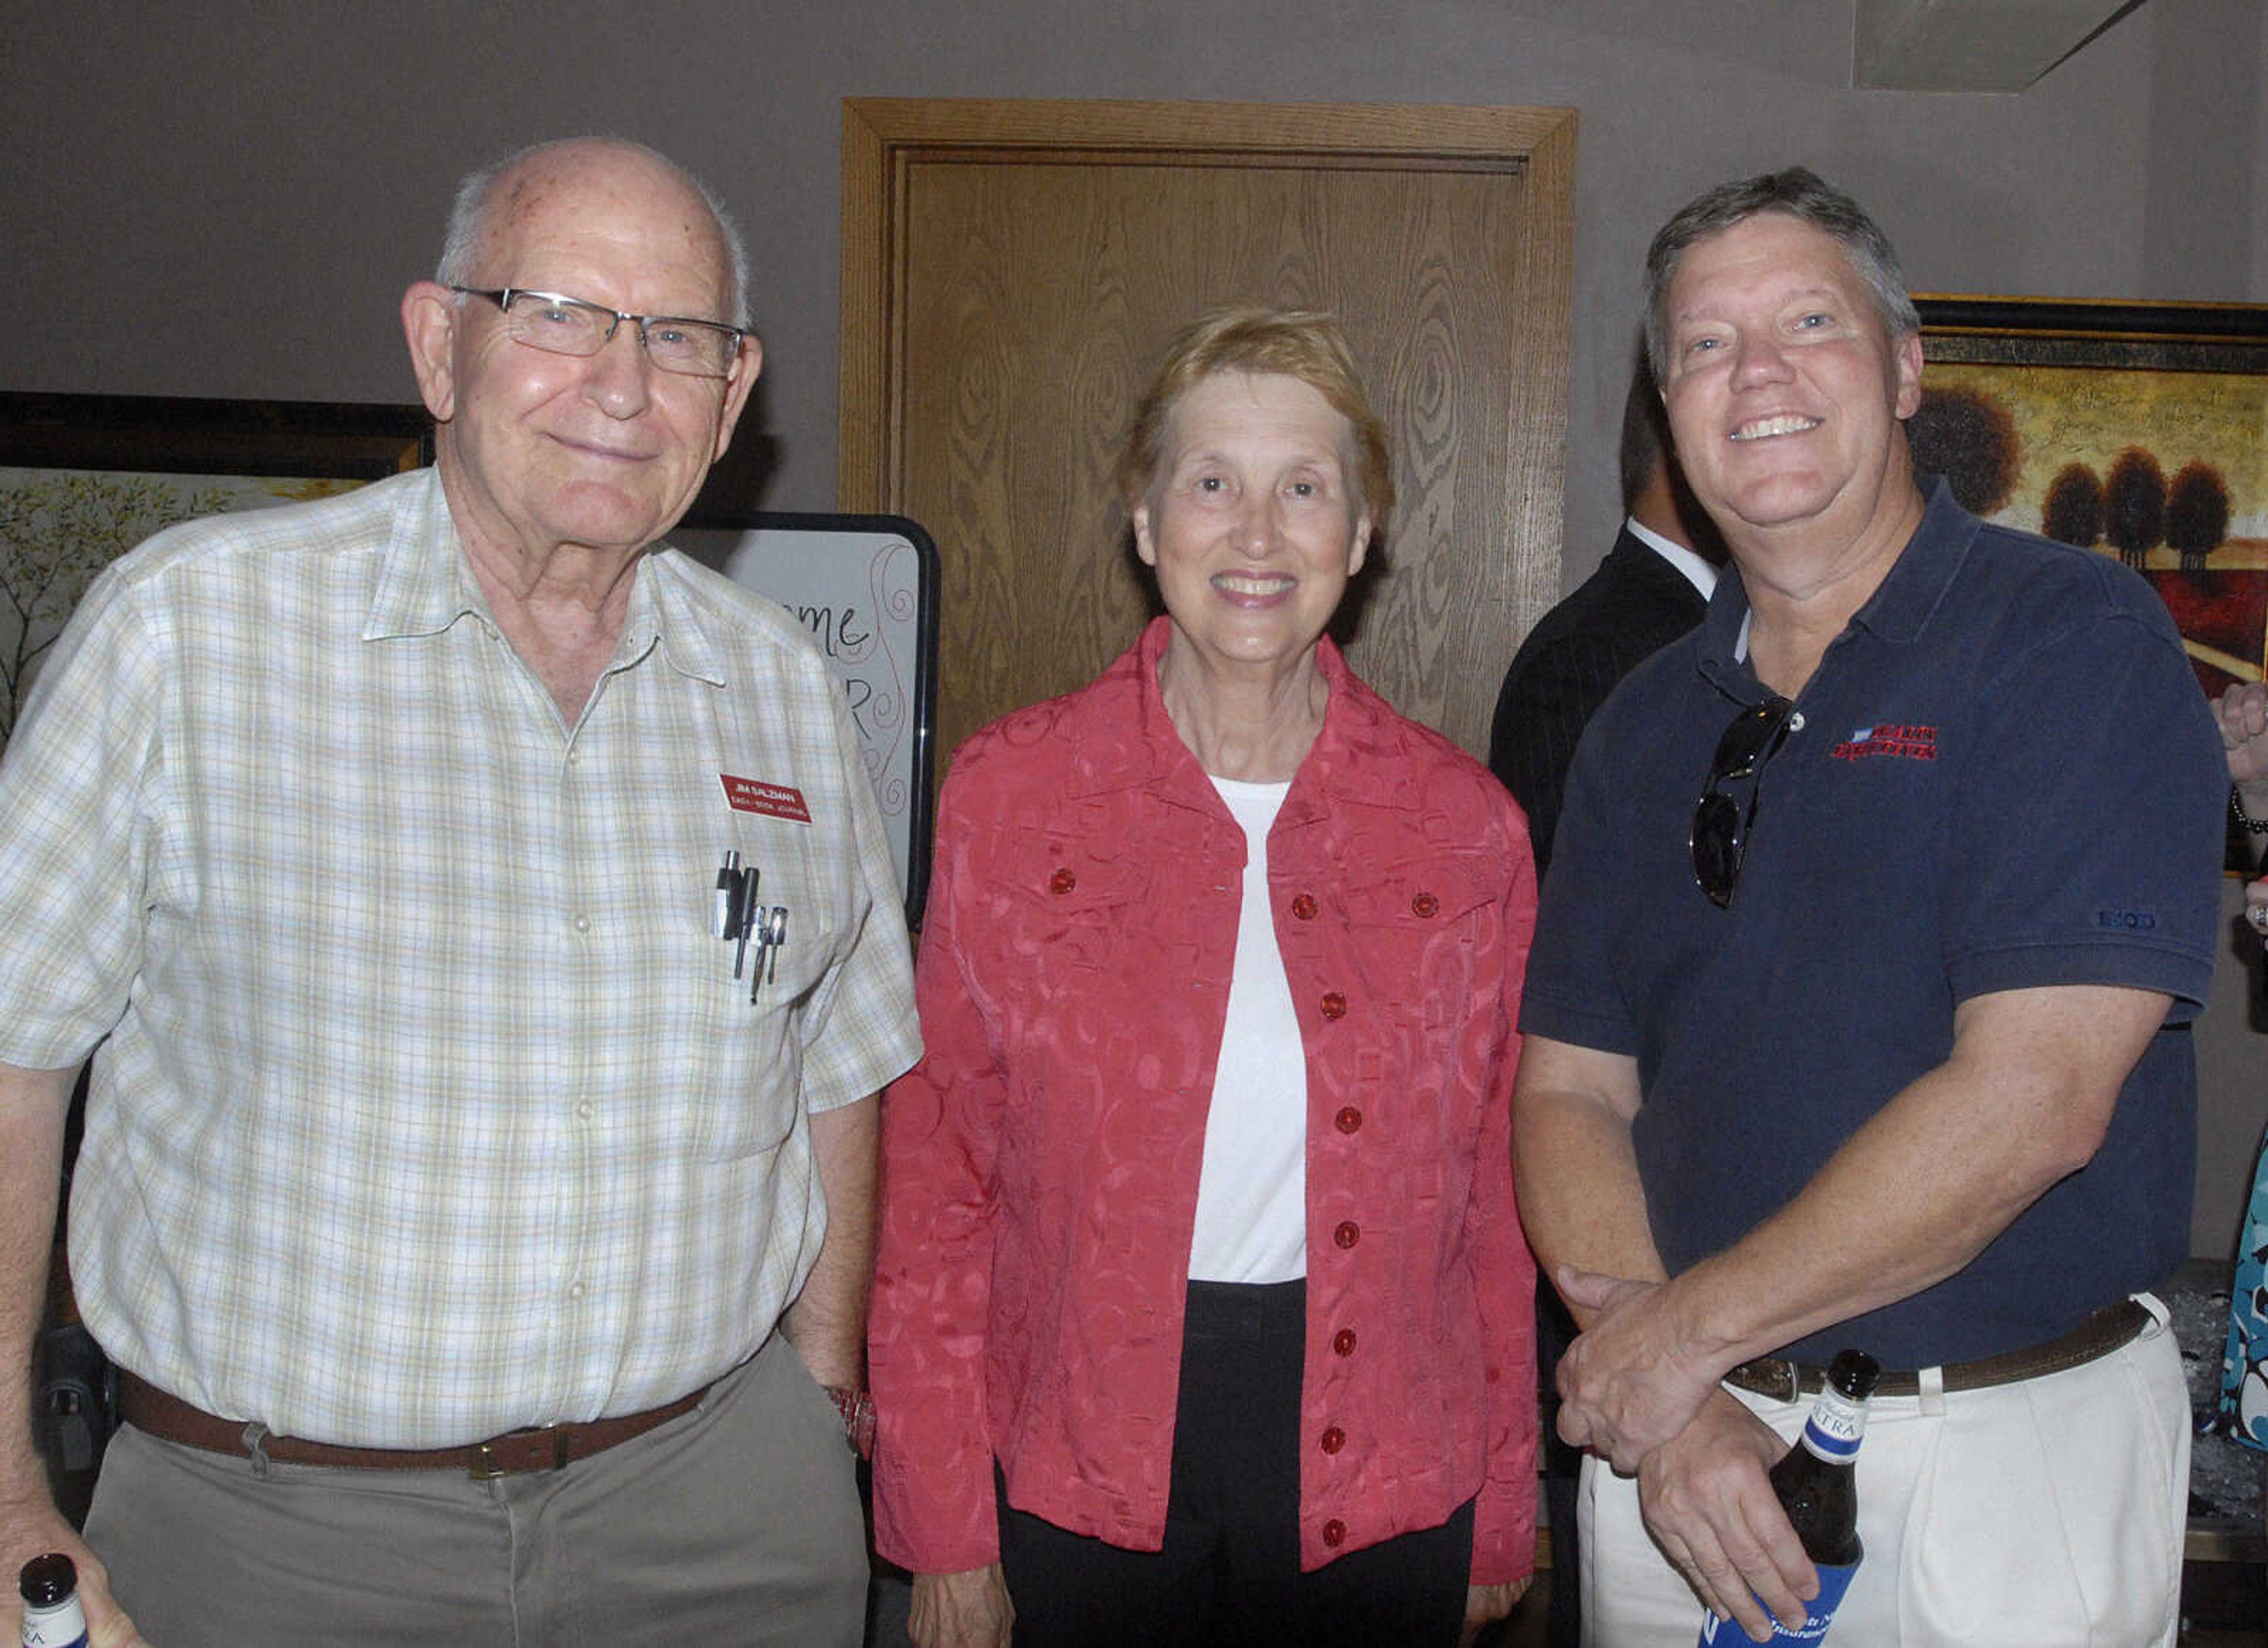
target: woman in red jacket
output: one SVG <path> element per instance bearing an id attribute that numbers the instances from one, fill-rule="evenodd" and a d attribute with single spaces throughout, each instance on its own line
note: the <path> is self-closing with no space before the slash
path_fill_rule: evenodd
<path id="1" fill-rule="evenodd" d="M 1357 681 L 1323 634 L 1392 500 L 1385 442 L 1336 327 L 1324 317 L 1248 310 L 1210 314 L 1177 339 L 1138 410 L 1118 477 L 1141 559 L 1154 569 L 1167 612 L 1091 687 L 994 723 L 957 752 L 943 794 L 917 980 L 926 1056 L 885 1099 L 883 1218 L 871 1335 L 879 1549 L 916 1573 L 911 1629 L 920 1648 L 994 1648 L 1019 1644 L 1449 1644 L 1509 1609 L 1531 1575 L 1535 1486 L 1531 1266 L 1513 1206 L 1507 1133 L 1519 990 L 1534 918 L 1535 881 L 1522 817 L 1486 769 Z"/>

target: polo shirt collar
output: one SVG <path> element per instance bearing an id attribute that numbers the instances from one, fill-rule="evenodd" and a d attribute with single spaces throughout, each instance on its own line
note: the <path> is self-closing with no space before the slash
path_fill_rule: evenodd
<path id="1" fill-rule="evenodd" d="M 1983 524 L 1954 499 L 1949 485 L 1941 478 L 1931 477 L 1926 489 L 1925 513 L 1913 535 L 1883 581 L 1853 620 L 1886 642 L 1909 644 L 1919 639 L 1953 585 Z"/>
<path id="2" fill-rule="evenodd" d="M 1983 524 L 1955 501 L 1943 478 L 1929 477 L 1923 518 L 1881 583 L 1850 622 L 1887 643 L 1908 644 L 1920 638 L 1950 591 Z M 1761 690 L 1746 658 L 1743 643 L 1750 610 L 1737 563 L 1727 563 L 1700 628 L 1697 663 L 1702 673 L 1727 695 L 1743 703 L 1753 702 Z"/>

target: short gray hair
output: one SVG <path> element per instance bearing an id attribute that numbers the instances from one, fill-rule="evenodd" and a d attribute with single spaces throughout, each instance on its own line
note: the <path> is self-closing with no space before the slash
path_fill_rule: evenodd
<path id="1" fill-rule="evenodd" d="M 1720 185 L 1704 193 L 1675 213 L 1654 237 L 1646 257 L 1644 327 L 1646 360 L 1658 382 L 1665 379 L 1669 287 L 1682 257 L 1691 246 L 1764 212 L 1778 212 L 1793 217 L 1834 238 L 1868 290 L 1886 331 L 1893 340 L 1918 332 L 1922 324 L 1907 289 L 1896 252 L 1885 233 L 1852 197 L 1829 185 L 1806 168 L 1797 166 Z"/>
<path id="2" fill-rule="evenodd" d="M 740 227 L 716 192 L 706 182 L 655 150 L 630 140 L 601 136 L 548 141 L 526 146 L 497 158 L 465 176 L 457 187 L 434 279 L 442 285 L 471 285 L 499 185 L 509 175 L 546 151 L 582 143 L 596 143 L 645 158 L 681 180 L 703 201 L 726 249 L 730 287 L 728 294 L 731 323 L 745 331 L 750 327 L 750 266 L 746 244 Z"/>

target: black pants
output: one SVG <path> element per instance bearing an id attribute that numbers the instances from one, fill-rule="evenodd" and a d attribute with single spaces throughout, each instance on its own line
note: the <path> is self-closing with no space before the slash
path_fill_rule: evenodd
<path id="1" fill-rule="evenodd" d="M 1263 1285 L 1190 1284 L 1163 1549 L 1131 1551 L 1064 1530 L 999 1501 L 1003 1568 L 1016 1614 L 1017 1648 L 1246 1648 L 1280 1643 L 1295 1648 L 1454 1648 L 1462 1624 L 1471 1566 L 1473 1511 L 1469 1502 L 1443 1525 L 1338 1557 L 1314 1573 L 1300 1573 L 1299 1534 L 1300 1414 L 1305 1316 L 1304 1282 Z"/>

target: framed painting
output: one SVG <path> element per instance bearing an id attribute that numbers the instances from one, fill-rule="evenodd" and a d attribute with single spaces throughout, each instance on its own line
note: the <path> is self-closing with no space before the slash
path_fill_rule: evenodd
<path id="1" fill-rule="evenodd" d="M 1984 518 L 2121 558 L 2153 583 L 2179 626 L 2202 688 L 2215 697 L 2231 682 L 2260 681 L 2268 671 L 2268 305 L 2123 303 L 1918 294 L 1926 357 L 1923 403 L 1908 427 L 1918 471 L 1945 475 L 1960 501 Z"/>
<path id="2" fill-rule="evenodd" d="M 0 747 L 4 748 L 35 670 L 90 581 L 108 562 L 166 526 L 202 515 L 291 503 L 336 494 L 431 460 L 432 422 L 421 406 L 0 393 Z"/>

